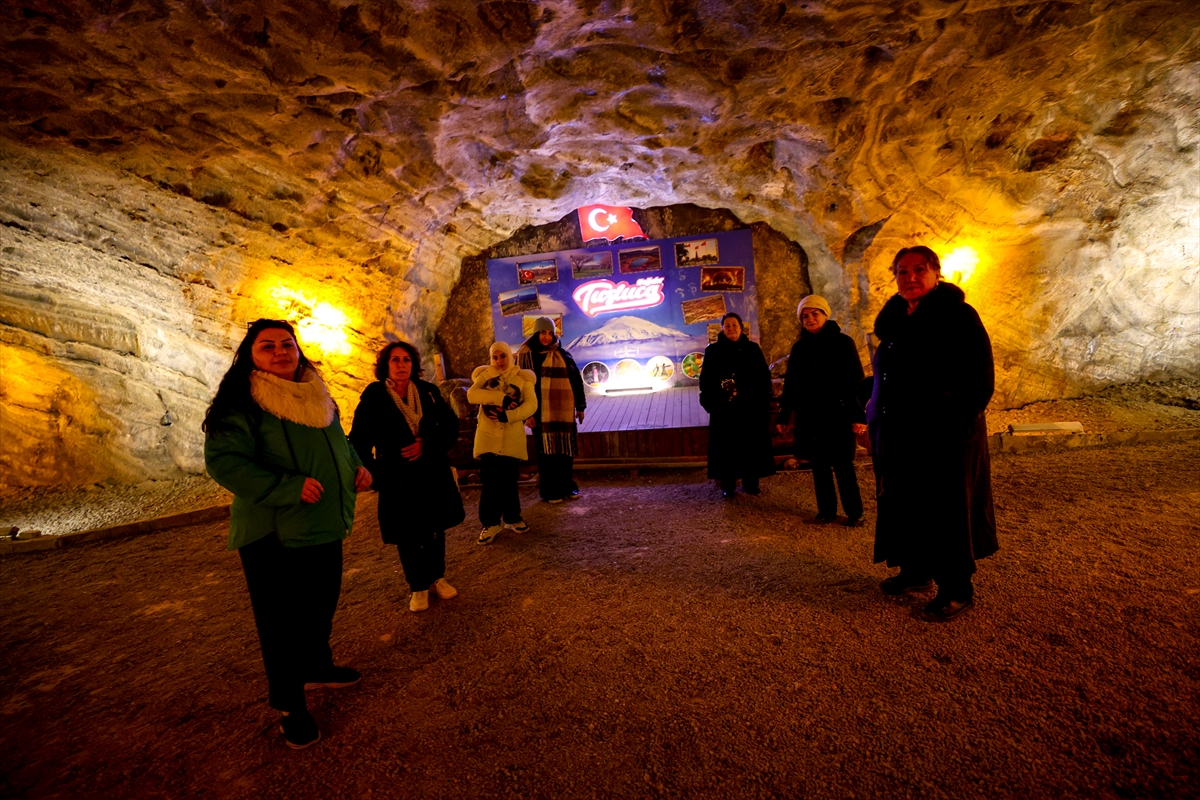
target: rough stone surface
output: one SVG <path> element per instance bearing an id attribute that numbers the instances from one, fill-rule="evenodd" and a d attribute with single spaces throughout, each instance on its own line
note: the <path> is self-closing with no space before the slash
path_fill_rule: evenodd
<path id="1" fill-rule="evenodd" d="M 863 335 L 891 290 L 886 267 L 897 246 L 924 241 L 944 252 L 973 246 L 980 263 L 963 282 L 992 332 L 998 358 L 998 406 L 1083 394 L 1114 384 L 1198 376 L 1200 205 L 1195 153 L 1200 134 L 1200 30 L 1191 2 L 1068 3 L 973 0 L 957 4 L 613 2 L 468 2 L 464 0 L 350 4 L 328 0 L 179 2 L 32 0 L 0 8 L 0 357 L 2 366 L 0 485 L 174 477 L 199 469 L 196 423 L 244 323 L 260 313 L 310 318 L 324 302 L 346 316 L 347 340 L 318 354 L 344 407 L 368 376 L 370 353 L 386 338 L 402 336 L 428 348 L 447 309 L 463 263 L 524 227 L 553 223 L 588 202 L 725 209 L 744 224 L 767 223 L 805 251 L 811 288 L 829 298 L 848 333 Z"/>
<path id="2" fill-rule="evenodd" d="M 325 738 L 301 754 L 284 747 L 271 711 L 239 559 L 223 549 L 227 522 L 4 560 L 0 569 L 0 753 L 0 794 L 7 798 L 302 797 L 589 798 L 917 798 L 967 800 L 1190 798 L 1200 795 L 1200 712 L 1196 655 L 1200 642 L 1200 495 L 1195 486 L 1200 450 L 1189 444 L 996 458 L 994 472 L 1002 549 L 978 568 L 977 607 L 955 623 L 935 626 L 916 617 L 927 597 L 888 598 L 877 587 L 889 571 L 871 563 L 871 528 L 806 525 L 816 507 L 808 474 L 783 474 L 764 480 L 764 495 L 725 502 L 699 471 L 649 479 L 587 479 L 580 502 L 550 506 L 523 492 L 530 534 L 504 533 L 488 548 L 475 545 L 473 523 L 448 532 L 448 577 L 460 596 L 412 615 L 394 548 L 380 545 L 374 495 L 361 496 L 354 534 L 346 541 L 344 582 L 331 642 L 337 660 L 363 671 L 357 688 L 310 693 L 308 703 Z"/>

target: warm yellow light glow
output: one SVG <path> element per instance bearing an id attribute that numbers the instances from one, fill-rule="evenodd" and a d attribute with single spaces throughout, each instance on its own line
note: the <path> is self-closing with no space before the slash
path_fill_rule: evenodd
<path id="1" fill-rule="evenodd" d="M 978 255 L 972 247 L 966 246 L 960 246 L 941 259 L 942 267 L 942 274 L 945 280 L 956 285 L 961 285 L 969 281 L 980 260 Z"/>
<path id="2" fill-rule="evenodd" d="M 351 320 L 346 313 L 329 303 L 285 286 L 278 286 L 268 294 L 277 303 L 284 317 L 294 320 L 301 347 L 315 346 L 328 355 L 349 355 L 351 349 L 346 330 Z"/>

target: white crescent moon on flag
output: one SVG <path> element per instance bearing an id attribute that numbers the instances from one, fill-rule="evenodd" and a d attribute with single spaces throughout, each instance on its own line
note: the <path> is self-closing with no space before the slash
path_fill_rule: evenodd
<path id="1" fill-rule="evenodd" d="M 597 215 L 603 214 L 606 212 L 601 208 L 595 208 L 588 214 L 588 223 L 590 227 L 599 232 L 604 232 L 610 227 L 609 223 L 602 226 L 597 222 Z"/>

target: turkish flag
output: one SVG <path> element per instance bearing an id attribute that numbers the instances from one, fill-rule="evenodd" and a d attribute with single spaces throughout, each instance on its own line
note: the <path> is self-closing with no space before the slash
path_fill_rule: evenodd
<path id="1" fill-rule="evenodd" d="M 647 238 L 640 226 L 632 217 L 632 209 L 627 207 L 617 207 L 598 204 L 594 204 L 578 208 L 578 214 L 583 242 L 602 238 L 611 241 L 620 238 L 630 239 L 636 237 Z"/>

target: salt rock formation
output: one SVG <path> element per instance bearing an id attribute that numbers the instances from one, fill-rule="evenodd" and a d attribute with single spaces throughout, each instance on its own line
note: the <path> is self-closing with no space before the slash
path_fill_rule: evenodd
<path id="1" fill-rule="evenodd" d="M 962 256 L 949 264 L 993 332 L 1001 405 L 1076 394 L 1116 383 L 1198 374 L 1200 209 L 1196 168 L 1200 39 L 1193 3 L 958 2 L 858 3 L 417 0 L 375 3 L 324 0 L 183 2 L 32 0 L 2 6 L 0 46 L 0 486 L 164 477 L 201 469 L 198 421 L 246 321 L 264 313 L 303 321 L 302 338 L 326 370 L 345 415 L 370 375 L 371 352 L 386 338 L 405 337 L 429 347 L 466 258 L 485 252 L 523 226 L 553 223 L 585 203 L 606 202 L 646 208 L 686 204 L 729 211 L 743 223 L 765 223 L 804 249 L 810 286 L 830 299 L 844 328 L 861 339 L 890 292 L 888 264 L 896 247 L 921 241 Z"/>

